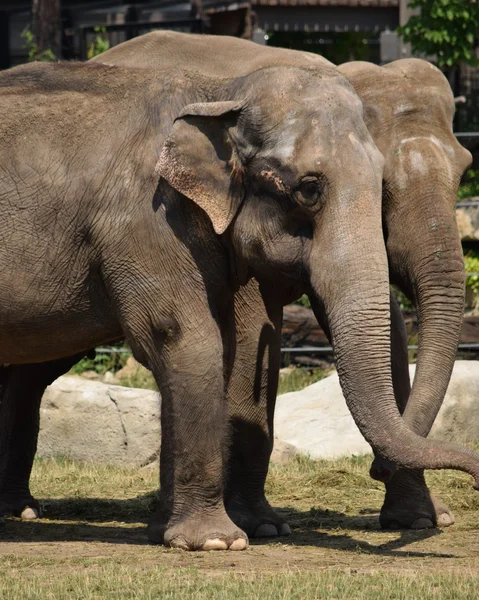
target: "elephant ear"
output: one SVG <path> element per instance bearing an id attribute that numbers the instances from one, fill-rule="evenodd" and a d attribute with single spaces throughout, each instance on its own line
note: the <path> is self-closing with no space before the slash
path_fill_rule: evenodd
<path id="1" fill-rule="evenodd" d="M 159 160 L 156 166 L 156 172 L 170 184 L 173 188 L 193 201 L 207 213 L 217 234 L 223 233 L 231 223 L 243 199 L 243 186 L 236 174 L 241 171 L 241 164 L 230 135 L 231 129 L 236 127 L 238 118 L 243 107 L 243 102 L 223 101 L 222 102 L 198 103 L 186 106 L 175 120 L 172 131 L 164 144 Z"/>

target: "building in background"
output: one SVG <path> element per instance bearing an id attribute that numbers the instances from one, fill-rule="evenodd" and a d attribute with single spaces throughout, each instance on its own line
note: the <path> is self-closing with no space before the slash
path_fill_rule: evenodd
<path id="1" fill-rule="evenodd" d="M 384 37 L 388 53 L 393 59 L 398 57 L 398 40 L 393 32 L 400 21 L 400 0 L 257 0 L 233 2 L 226 0 L 196 0 L 192 2 L 177 0 L 141 0 L 126 2 L 115 0 L 61 0 L 62 37 L 62 59 L 84 59 L 87 46 L 94 35 L 93 26 L 106 26 L 109 40 L 112 45 L 155 28 L 163 27 L 183 31 L 208 31 L 215 34 L 234 35 L 272 44 L 318 52 L 336 63 L 357 59 L 381 62 L 380 37 Z M 21 34 L 31 21 L 31 0 L 0 0 L 0 69 L 27 61 L 28 54 Z"/>

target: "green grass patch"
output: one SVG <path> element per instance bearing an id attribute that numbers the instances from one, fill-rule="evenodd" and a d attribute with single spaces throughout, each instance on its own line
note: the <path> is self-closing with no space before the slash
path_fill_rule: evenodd
<path id="1" fill-rule="evenodd" d="M 156 382 L 151 372 L 144 369 L 140 368 L 135 372 L 129 375 L 119 378 L 120 385 L 127 387 L 145 389 L 153 390 L 158 392 L 158 387 Z"/>
<path id="2" fill-rule="evenodd" d="M 278 387 L 278 395 L 303 389 L 308 386 L 319 381 L 328 375 L 333 371 L 332 369 L 310 368 L 295 367 L 288 372 L 280 376 Z"/>
<path id="3" fill-rule="evenodd" d="M 357 600 L 410 600 L 414 598 L 425 598 L 433 600 L 477 600 L 478 577 L 472 573 L 468 575 L 429 575 L 418 577 L 416 573 L 395 575 L 379 571 L 373 574 L 332 570 L 315 573 L 301 573 L 296 571 L 277 574 L 268 573 L 251 575 L 230 573 L 222 574 L 205 574 L 196 569 L 179 569 L 173 572 L 163 567 L 127 567 L 110 564 L 100 566 L 92 572 L 80 564 L 76 572 L 70 572 L 62 576 L 52 573 L 48 575 L 38 569 L 39 562 L 33 562 L 34 571 L 18 578 L 18 566 L 12 566 L 7 559 L 3 564 L 4 572 L 0 577 L 0 595 L 3 600 L 156 600 L 161 599 L 203 600 L 236 600 L 240 598 L 257 598 L 263 600 L 346 599 Z"/>

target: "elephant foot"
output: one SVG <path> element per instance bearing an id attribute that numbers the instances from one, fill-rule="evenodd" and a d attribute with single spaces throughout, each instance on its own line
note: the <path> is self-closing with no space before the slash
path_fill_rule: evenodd
<path id="1" fill-rule="evenodd" d="M 17 497 L 9 495 L 0 495 L 0 521 L 6 517 L 11 516 L 18 517 L 24 520 L 33 520 L 39 518 L 41 515 L 41 509 L 38 501 L 30 495 L 26 496 Z"/>
<path id="2" fill-rule="evenodd" d="M 246 505 L 238 501 L 230 501 L 227 506 L 227 512 L 232 521 L 252 538 L 261 538 L 283 536 L 287 536 L 291 534 L 291 530 L 288 524 L 274 511 L 265 498 L 252 505 L 250 504 Z"/>
<path id="3" fill-rule="evenodd" d="M 454 516 L 448 507 L 439 499 L 432 495 L 426 485 L 422 471 L 399 470 L 386 485 L 386 493 L 385 500 L 380 512 L 380 524 L 383 529 L 421 529 L 451 526 L 454 522 Z"/>
<path id="4" fill-rule="evenodd" d="M 225 513 L 206 516 L 199 515 L 195 518 L 190 516 L 175 522 L 165 524 L 156 514 L 149 523 L 147 532 L 149 540 L 154 543 L 161 543 L 168 547 L 191 551 L 230 550 L 234 551 L 243 550 L 248 547 L 248 539 L 245 533 L 235 526 Z"/>

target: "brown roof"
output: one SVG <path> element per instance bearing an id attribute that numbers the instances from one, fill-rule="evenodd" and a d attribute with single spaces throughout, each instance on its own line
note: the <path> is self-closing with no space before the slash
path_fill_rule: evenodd
<path id="1" fill-rule="evenodd" d="M 286 6 L 290 7 L 303 6 L 336 6 L 359 7 L 374 7 L 393 8 L 399 6 L 399 0 L 252 0 L 252 5 L 261 6 Z"/>

